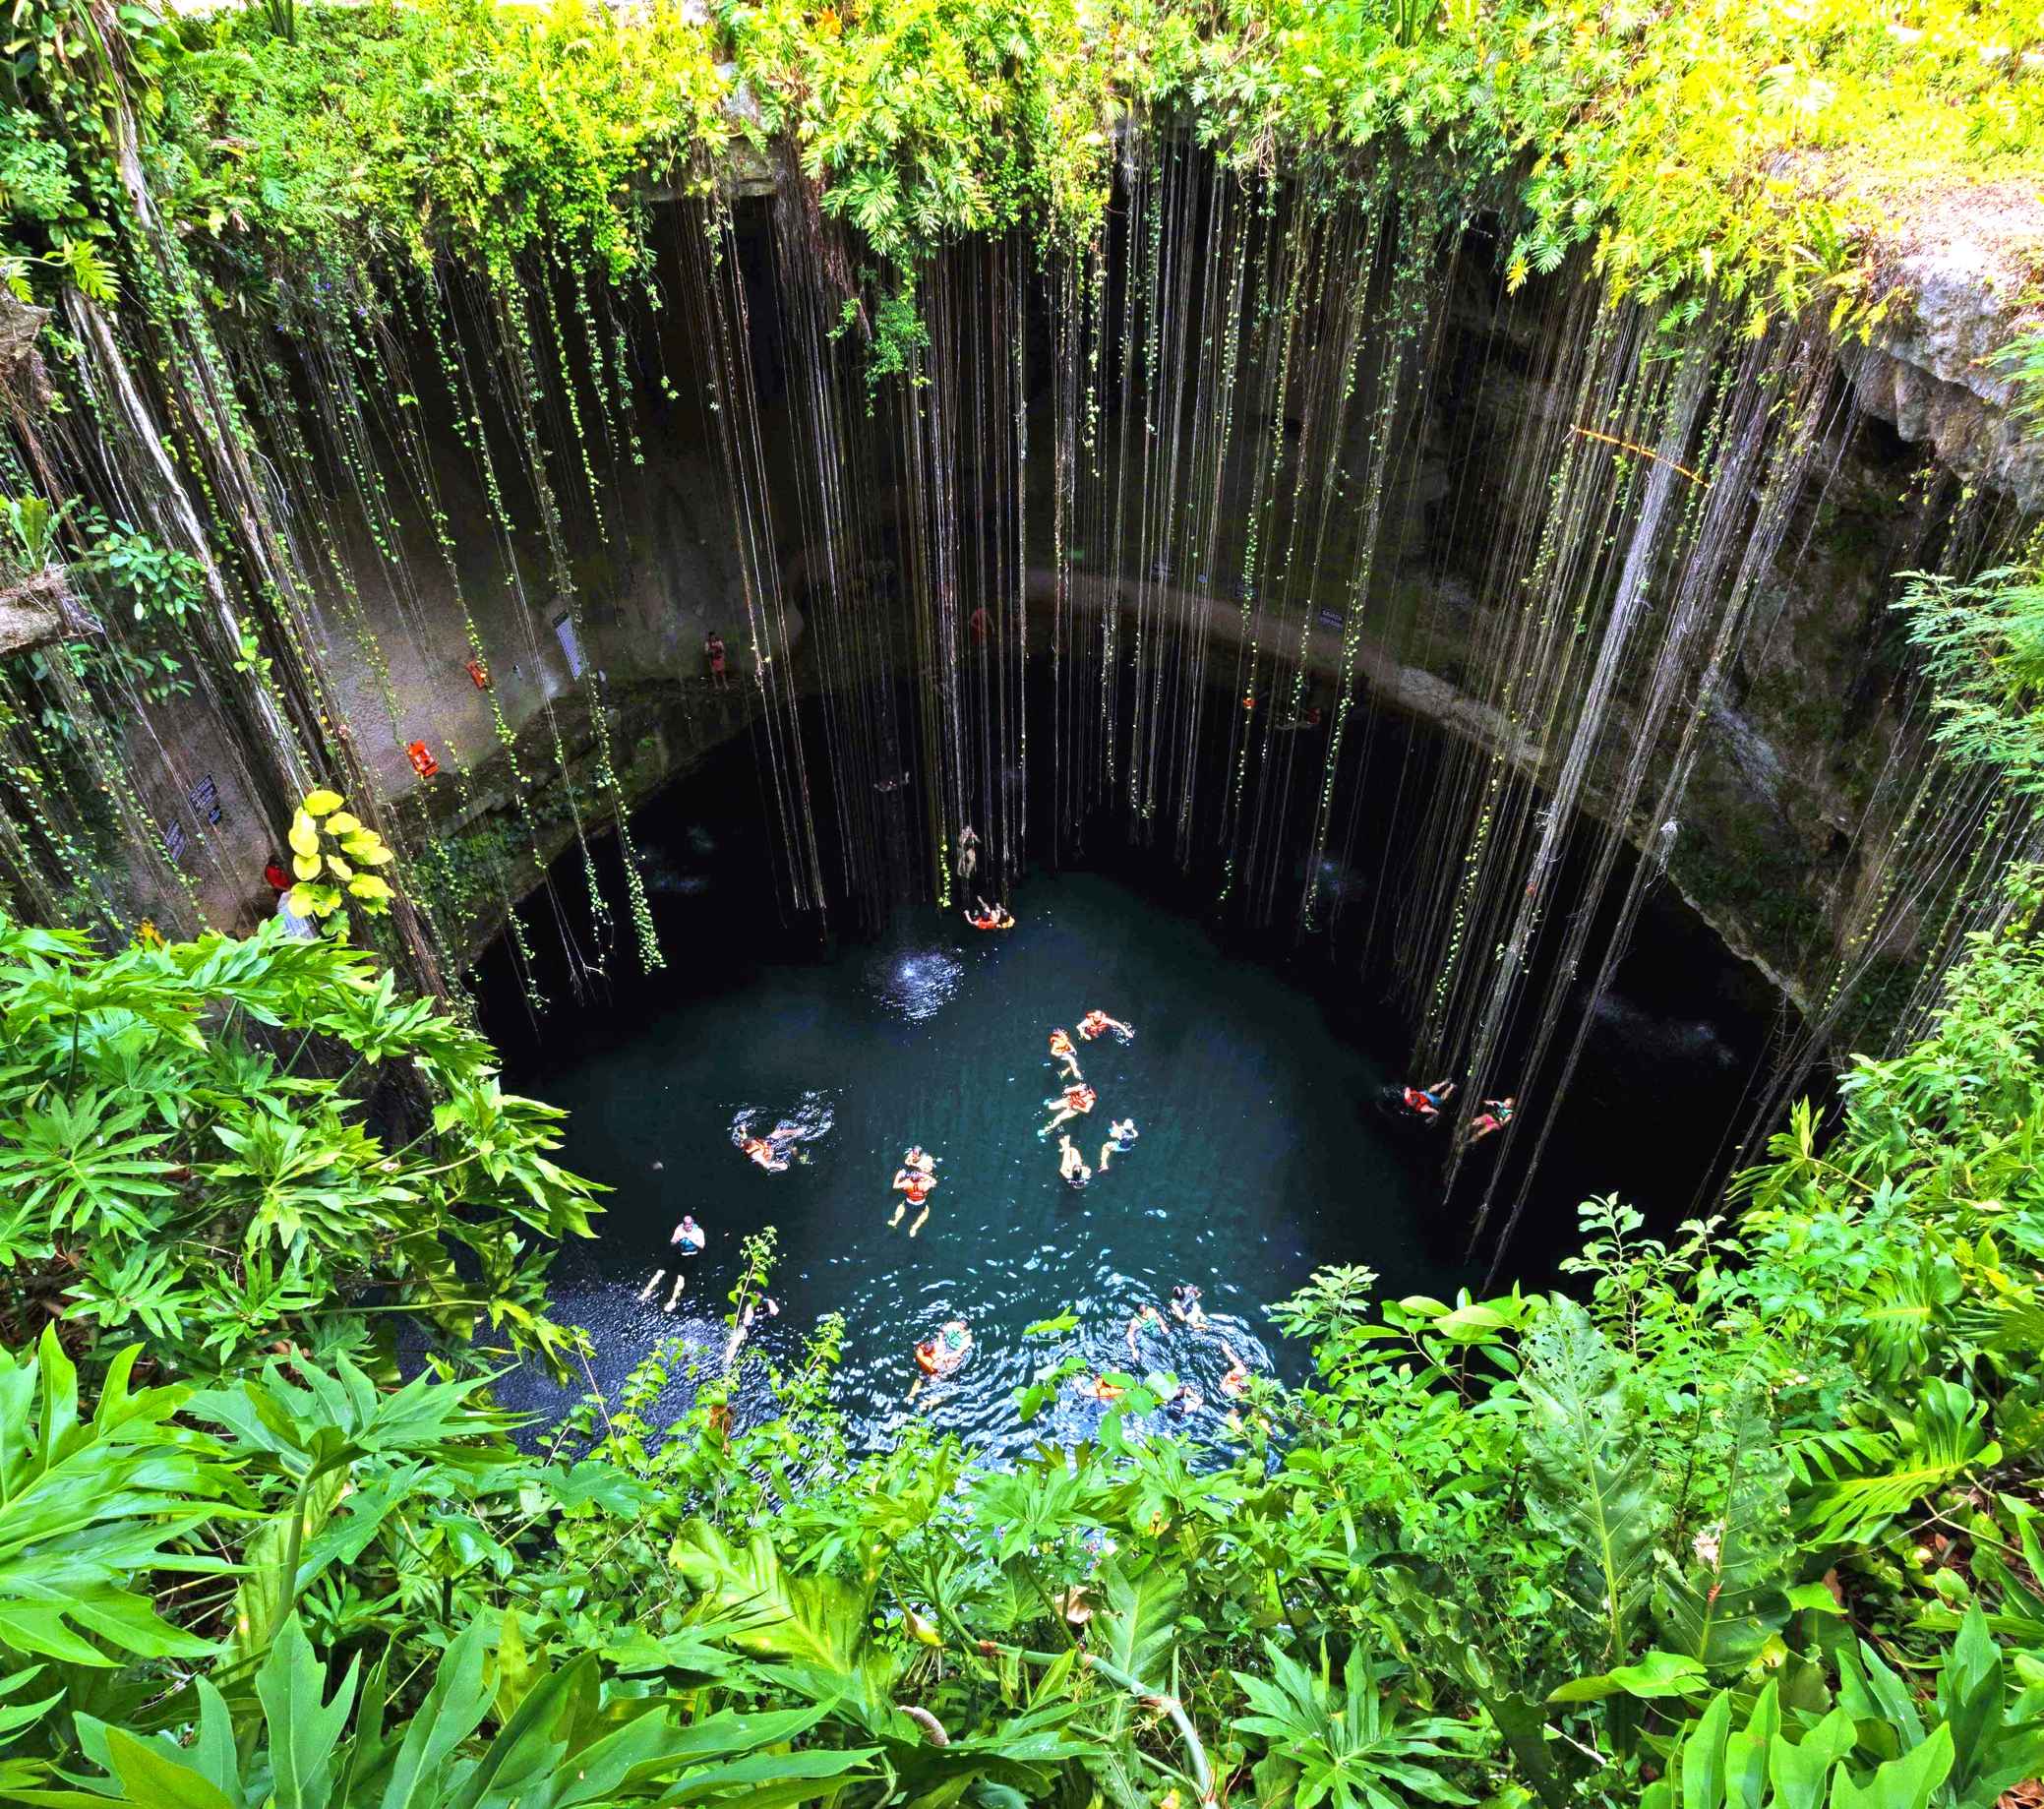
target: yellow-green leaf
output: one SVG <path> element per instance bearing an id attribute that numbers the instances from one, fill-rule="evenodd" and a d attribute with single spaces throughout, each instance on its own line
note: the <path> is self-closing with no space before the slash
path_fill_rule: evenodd
<path id="1" fill-rule="evenodd" d="M 301 811 L 296 814 L 288 835 L 289 843 L 295 854 L 309 857 L 318 855 L 319 849 L 319 833 L 314 821 L 305 812 Z"/>
<path id="2" fill-rule="evenodd" d="M 392 852 L 372 832 L 365 831 L 345 839 L 342 845 L 348 858 L 364 866 L 378 866 L 387 864 L 395 858 Z"/>
<path id="3" fill-rule="evenodd" d="M 304 801 L 304 812 L 315 817 L 324 816 L 339 811 L 344 801 L 340 794 L 329 789 L 321 788 L 309 793 Z"/>
<path id="4" fill-rule="evenodd" d="M 316 854 L 295 856 L 292 863 L 293 870 L 298 879 L 304 881 L 314 880 L 319 876 L 322 867 L 321 858 Z"/>

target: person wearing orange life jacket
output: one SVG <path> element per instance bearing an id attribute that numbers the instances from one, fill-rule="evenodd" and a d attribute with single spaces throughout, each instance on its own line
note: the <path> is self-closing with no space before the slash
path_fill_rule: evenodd
<path id="1" fill-rule="evenodd" d="M 1124 1022 L 1110 1017 L 1104 1010 L 1093 1008 L 1086 1012 L 1079 1022 L 1079 1035 L 1089 1041 L 1111 1030 L 1123 1044 L 1133 1040 L 1135 1033 L 1133 1027 Z"/>
<path id="2" fill-rule="evenodd" d="M 1091 1086 L 1081 1082 L 1067 1088 L 1062 1095 L 1045 1100 L 1045 1107 L 1056 1109 L 1051 1121 L 1038 1132 L 1039 1138 L 1046 1138 L 1061 1124 L 1073 1117 L 1091 1112 L 1097 1100 L 1097 1095 Z"/>
<path id="3" fill-rule="evenodd" d="M 943 1377 L 955 1373 L 971 1353 L 972 1336 L 968 1325 L 962 1319 L 944 1323 L 938 1332 L 916 1346 L 915 1353 L 918 1365 L 926 1377 Z"/>
<path id="4" fill-rule="evenodd" d="M 1443 1078 L 1423 1088 L 1405 1087 L 1402 1091 L 1402 1099 L 1406 1109 L 1422 1117 L 1431 1118 L 1437 1116 L 1441 1108 L 1455 1094 L 1457 1083 L 1451 1078 Z"/>

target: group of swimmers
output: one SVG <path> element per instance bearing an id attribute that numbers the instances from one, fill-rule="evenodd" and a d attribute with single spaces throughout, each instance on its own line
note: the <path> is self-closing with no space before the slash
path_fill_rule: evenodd
<path id="1" fill-rule="evenodd" d="M 1068 1085 L 1044 1104 L 1055 1112 L 1038 1135 L 1045 1138 L 1066 1122 L 1093 1110 L 1098 1096 L 1084 1078 L 1073 1037 L 1060 1027 L 1049 1035 L 1050 1055 Z M 905 1150 L 891 1187 L 903 1195 L 888 1222 L 889 1230 L 899 1226 L 911 1205 L 920 1209 L 907 1234 L 915 1237 L 930 1218 L 929 1197 L 937 1185 L 936 1159 L 919 1145 Z M 920 1375 L 910 1399 L 929 1381 L 954 1375 L 972 1352 L 972 1334 L 965 1320 L 951 1320 L 913 1348 Z M 777 1173 L 808 1157 L 793 1150 L 812 1131 L 784 1118 L 764 1137 L 753 1135 L 748 1116 L 734 1126 L 733 1137 L 743 1155 L 766 1172 Z M 702 1253 L 708 1236 L 691 1215 L 684 1215 L 669 1238 L 677 1253 L 674 1284 L 663 1310 L 673 1312 L 685 1286 L 681 1260 Z M 1178 1284 L 1170 1302 L 1171 1317 L 1196 1333 L 1209 1326 L 1197 1286 Z M 1095 1006 L 1078 1020 L 1078 1036 L 1089 1042 L 1109 1033 L 1124 1044 L 1134 1039 L 1134 1027 Z M 1127 1154 L 1139 1133 L 1131 1117 L 1112 1120 L 1099 1154 L 1099 1171 L 1106 1173 L 1114 1154 Z M 1060 1171 L 1066 1181 L 1083 1186 L 1094 1174 L 1067 1132 L 1060 1136 Z M 1229 1366 L 1218 1384 L 1223 1395 L 1234 1400 L 1242 1395 L 1251 1373 L 1225 1340 L 1221 1342 Z M 1413 1111 L 1432 1116 L 1454 1089 L 1451 1081 L 1426 1089 L 1406 1089 L 1406 1104 Z M 1132 1363 L 1140 1360 L 1138 1341 L 1145 1326 L 1164 1327 L 1164 1314 L 1153 1304 L 1145 1304 L 1128 1322 L 1125 1333 Z M 1103 1376 L 1078 1381 L 1079 1390 L 1111 1404 L 1125 1391 Z M 1165 1405 L 1182 1415 L 1204 1406 L 1203 1398 L 1190 1385 L 1180 1385 Z M 669 1272 L 657 1268 L 637 1297 L 649 1301 Z M 750 1329 L 752 1313 L 749 1308 L 733 1345 Z M 1006 928 L 1014 921 L 1009 916 L 1003 924 L 974 922 L 981 928 Z M 778 1304 L 768 1299 L 764 1310 L 777 1315 Z M 1485 1102 L 1510 1112 L 1512 1102 Z M 983 915 L 998 915 L 981 899 Z M 1230 1424 L 1240 1425 L 1232 1411 Z"/>
<path id="2" fill-rule="evenodd" d="M 950 1377 L 961 1368 L 974 1347 L 970 1328 L 964 1320 L 951 1320 L 914 1347 L 919 1375 L 908 1398 L 913 1402 L 927 1382 Z M 1170 1317 L 1195 1334 L 1209 1331 L 1209 1322 L 1201 1302 L 1201 1289 L 1187 1282 L 1173 1287 L 1169 1306 Z M 1139 1342 L 1148 1327 L 1163 1335 L 1168 1330 L 1164 1311 L 1146 1301 L 1128 1321 L 1124 1333 L 1132 1367 L 1143 1361 Z M 1246 1392 L 1253 1373 L 1225 1339 L 1216 1338 L 1229 1365 L 1217 1384 L 1221 1394 L 1231 1402 L 1239 1401 Z M 1126 1384 L 1103 1373 L 1073 1377 L 1074 1392 L 1112 1406 L 1127 1394 Z M 1203 1408 L 1205 1398 L 1188 1383 L 1178 1383 L 1162 1405 L 1179 1417 Z M 1238 1433 L 1241 1429 L 1240 1415 L 1231 1406 L 1226 1422 Z"/>
<path id="3" fill-rule="evenodd" d="M 1441 1118 L 1442 1109 L 1456 1092 L 1458 1083 L 1452 1078 L 1443 1078 L 1425 1087 L 1415 1088 L 1409 1085 L 1402 1089 L 1401 1100 L 1406 1110 L 1424 1121 L 1433 1122 Z M 1466 1144 L 1473 1144 L 1504 1128 L 1516 1114 L 1517 1103 L 1515 1095 L 1499 1099 L 1487 1099 L 1481 1102 L 1483 1110 L 1472 1120 L 1465 1134 Z"/>
<path id="4" fill-rule="evenodd" d="M 1053 1110 L 1053 1116 L 1037 1134 L 1043 1139 L 1074 1117 L 1090 1113 L 1097 1102 L 1097 1093 L 1084 1079 L 1070 1033 L 1058 1027 L 1049 1037 L 1050 1056 L 1059 1067 L 1066 1084 L 1061 1093 L 1044 1101 L 1045 1108 Z M 1095 1007 L 1079 1019 L 1078 1036 L 1089 1041 L 1111 1032 L 1124 1044 L 1134 1039 L 1134 1028 Z M 1132 1117 L 1110 1121 L 1108 1140 L 1101 1146 L 1097 1168 L 1106 1174 L 1113 1154 L 1127 1154 L 1138 1134 Z M 1069 1133 L 1062 1133 L 1059 1140 L 1061 1177 L 1074 1186 L 1084 1186 L 1094 1175 Z"/>

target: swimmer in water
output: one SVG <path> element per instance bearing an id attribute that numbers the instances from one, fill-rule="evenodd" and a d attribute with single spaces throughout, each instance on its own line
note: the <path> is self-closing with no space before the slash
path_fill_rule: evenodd
<path id="1" fill-rule="evenodd" d="M 697 1255 L 706 1247 L 706 1234 L 690 1215 L 685 1215 L 671 1234 L 670 1244 L 682 1246 L 682 1255 Z"/>
<path id="2" fill-rule="evenodd" d="M 1423 1118 L 1437 1118 L 1441 1107 L 1453 1097 L 1457 1083 L 1451 1078 L 1443 1078 L 1424 1088 L 1405 1087 L 1402 1091 L 1402 1102 L 1406 1109 Z"/>
<path id="3" fill-rule="evenodd" d="M 1232 1399 L 1242 1397 L 1252 1374 L 1224 1339 L 1220 1345 L 1224 1355 L 1229 1360 L 1230 1366 L 1221 1379 L 1219 1385 L 1222 1393 Z"/>
<path id="4" fill-rule="evenodd" d="M 734 1139 L 743 1154 L 768 1173 L 784 1172 L 790 1165 L 790 1148 L 811 1133 L 804 1126 L 783 1118 L 765 1138 L 751 1135 L 749 1115 L 734 1126 Z M 798 1159 L 807 1162 L 806 1153 Z"/>
<path id="5" fill-rule="evenodd" d="M 1132 1026 L 1111 1017 L 1098 1007 L 1086 1012 L 1079 1022 L 1079 1035 L 1089 1041 L 1110 1030 L 1123 1043 L 1131 1041 L 1135 1034 Z"/>
<path id="6" fill-rule="evenodd" d="M 1180 1384 L 1166 1405 L 1175 1416 L 1184 1417 L 1204 1407 L 1203 1397 L 1188 1384 Z"/>
<path id="7" fill-rule="evenodd" d="M 1075 1186 L 1084 1186 L 1092 1177 L 1092 1171 L 1084 1164 L 1082 1154 L 1073 1143 L 1068 1133 L 1060 1137 L 1060 1174 L 1063 1179 Z"/>
<path id="8" fill-rule="evenodd" d="M 1062 1095 L 1044 1101 L 1045 1107 L 1057 1109 L 1050 1122 L 1038 1132 L 1039 1138 L 1046 1138 L 1061 1124 L 1073 1117 L 1091 1112 L 1098 1097 L 1090 1086 L 1082 1082 L 1065 1089 Z"/>
<path id="9" fill-rule="evenodd" d="M 1102 1145 L 1099 1160 L 1099 1168 L 1102 1173 L 1107 1173 L 1112 1154 L 1128 1152 L 1137 1136 L 1137 1129 L 1131 1117 L 1112 1122 L 1109 1127 L 1109 1141 Z"/>
<path id="10" fill-rule="evenodd" d="M 1006 931 L 1014 926 L 1015 920 L 1004 906 L 991 906 L 983 899 L 976 896 L 976 902 L 979 906 L 978 914 L 968 911 L 963 914 L 971 926 L 980 931 Z"/>
<path id="11" fill-rule="evenodd" d="M 1207 1319 L 1201 1302 L 1201 1290 L 1190 1284 L 1178 1284 L 1173 1287 L 1171 1307 L 1172 1316 L 1193 1330 L 1205 1330 Z"/>
<path id="12" fill-rule="evenodd" d="M 915 1346 L 915 1357 L 921 1373 L 910 1394 L 910 1401 L 914 1400 L 926 1381 L 947 1377 L 955 1373 L 971 1353 L 972 1337 L 968 1324 L 961 1320 L 946 1322 L 937 1333 Z"/>
<path id="13" fill-rule="evenodd" d="M 898 1203 L 888 1223 L 890 1229 L 899 1224 L 909 1206 L 923 1206 L 937 1183 L 936 1176 L 921 1168 L 904 1166 L 898 1172 L 892 1182 L 893 1188 L 906 1196 L 904 1200 Z"/>
<path id="14" fill-rule="evenodd" d="M 1516 1112 L 1516 1097 L 1508 1097 L 1501 1100 L 1486 1100 L 1482 1102 L 1485 1110 L 1471 1122 L 1467 1136 L 1467 1144 L 1473 1144 L 1502 1129 L 1509 1123 Z"/>
<path id="15" fill-rule="evenodd" d="M 1062 1065 L 1065 1077 L 1073 1083 L 1081 1082 L 1083 1078 L 1076 1056 L 1075 1048 L 1068 1033 L 1059 1027 L 1051 1033 L 1049 1043 L 1051 1057 Z"/>
<path id="16" fill-rule="evenodd" d="M 933 1175 L 935 1162 L 921 1146 L 911 1146 L 902 1156 L 902 1166 L 904 1170 L 914 1170 L 927 1176 Z"/>
<path id="17" fill-rule="evenodd" d="M 1139 1361 L 1138 1339 L 1144 1326 L 1153 1325 L 1161 1332 L 1165 1329 L 1163 1315 L 1154 1303 L 1144 1303 L 1126 1324 L 1125 1337 L 1132 1363 Z"/>

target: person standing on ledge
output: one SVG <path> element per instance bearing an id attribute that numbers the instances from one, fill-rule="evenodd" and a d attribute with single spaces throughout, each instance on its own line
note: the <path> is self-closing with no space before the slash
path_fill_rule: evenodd
<path id="1" fill-rule="evenodd" d="M 713 628 L 706 634 L 703 645 L 708 665 L 709 679 L 712 688 L 719 691 L 727 691 L 729 687 L 727 664 L 727 649 L 718 632 Z"/>

